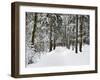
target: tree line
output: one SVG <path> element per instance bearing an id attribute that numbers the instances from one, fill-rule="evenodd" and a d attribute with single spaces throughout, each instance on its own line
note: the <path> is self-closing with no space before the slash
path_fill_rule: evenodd
<path id="1" fill-rule="evenodd" d="M 34 45 L 34 47 L 37 53 L 38 52 L 49 51 L 49 52 L 56 49 L 57 46 L 63 46 L 67 48 L 67 49 L 71 49 L 71 46 L 73 51 L 74 49 L 75 53 L 78 53 L 78 48 L 81 53 L 82 51 L 82 47 L 84 44 L 88 44 L 89 46 L 89 36 L 90 38 L 89 31 L 89 23 L 90 19 L 89 15 L 73 14 L 64 14 L 48 13 L 40 13 L 26 12 L 26 25 L 27 25 L 32 22 L 33 22 L 32 26 L 33 26 L 32 30 L 31 41 L 32 44 L 30 45 Z"/>

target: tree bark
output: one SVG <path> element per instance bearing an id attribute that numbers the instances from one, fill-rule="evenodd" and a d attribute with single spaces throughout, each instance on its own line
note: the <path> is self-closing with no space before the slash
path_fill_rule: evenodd
<path id="1" fill-rule="evenodd" d="M 83 20 L 83 16 L 81 16 L 80 19 L 81 24 L 80 27 L 80 40 L 79 51 L 82 52 L 82 32 Z"/>
<path id="2" fill-rule="evenodd" d="M 34 22 L 32 35 L 32 44 L 34 45 L 35 34 L 36 30 L 37 22 L 37 13 L 35 13 Z"/>
<path id="3" fill-rule="evenodd" d="M 53 23 L 50 23 L 50 47 L 49 51 L 52 51 L 52 25 L 51 24 Z"/>
<path id="4" fill-rule="evenodd" d="M 64 33 L 65 37 L 64 36 L 65 40 L 64 38 L 65 45 L 67 48 L 67 44 L 66 41 L 67 41 L 66 36 L 66 25 L 65 28 L 65 35 Z"/>
<path id="5" fill-rule="evenodd" d="M 54 45 L 53 49 L 55 50 L 56 46 L 56 41 L 54 37 Z"/>
<path id="6" fill-rule="evenodd" d="M 76 15 L 76 42 L 75 53 L 78 53 L 78 15 Z"/>
<path id="7" fill-rule="evenodd" d="M 68 49 L 70 49 L 71 40 L 70 39 L 71 35 L 70 37 L 71 32 L 70 34 L 71 31 L 69 26 L 68 37 Z"/>
<path id="8" fill-rule="evenodd" d="M 74 33 L 74 27 L 72 30 L 72 50 L 74 50 L 74 35 L 73 37 Z"/>

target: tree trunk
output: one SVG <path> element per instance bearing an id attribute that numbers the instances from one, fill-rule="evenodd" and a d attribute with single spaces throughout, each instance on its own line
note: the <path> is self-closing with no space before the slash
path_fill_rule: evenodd
<path id="1" fill-rule="evenodd" d="M 70 27 L 68 27 L 67 30 L 67 37 L 66 41 L 67 45 L 67 48 L 70 49 Z"/>
<path id="2" fill-rule="evenodd" d="M 34 39 L 36 30 L 37 22 L 37 13 L 35 13 L 34 22 L 32 35 L 32 43 L 34 46 L 34 41 L 35 37 Z"/>
<path id="3" fill-rule="evenodd" d="M 49 51 L 52 51 L 52 25 L 51 24 L 53 23 L 50 23 L 50 47 Z"/>
<path id="4" fill-rule="evenodd" d="M 74 50 L 74 41 L 72 41 L 72 50 Z"/>
<path id="5" fill-rule="evenodd" d="M 66 46 L 69 50 L 69 28 L 67 26 L 66 38 Z"/>
<path id="6" fill-rule="evenodd" d="M 81 16 L 80 19 L 81 24 L 80 27 L 80 40 L 79 51 L 82 52 L 82 32 L 83 20 L 83 16 Z"/>
<path id="7" fill-rule="evenodd" d="M 53 49 L 55 50 L 56 46 L 56 41 L 54 37 L 54 45 Z"/>
<path id="8" fill-rule="evenodd" d="M 70 43 L 69 38 L 70 37 L 69 34 L 69 30 L 68 28 L 67 37 L 67 48 L 70 49 L 69 46 Z"/>
<path id="9" fill-rule="evenodd" d="M 78 15 L 76 15 L 76 42 L 75 53 L 78 53 Z"/>
<path id="10" fill-rule="evenodd" d="M 73 27 L 72 34 L 72 50 L 74 50 L 74 35 L 73 37 L 74 33 L 74 29 Z"/>
<path id="11" fill-rule="evenodd" d="M 65 36 L 64 37 L 65 39 L 64 40 L 66 48 L 67 46 L 66 40 L 67 42 L 66 35 L 66 25 L 65 27 L 65 35 L 64 33 Z"/>

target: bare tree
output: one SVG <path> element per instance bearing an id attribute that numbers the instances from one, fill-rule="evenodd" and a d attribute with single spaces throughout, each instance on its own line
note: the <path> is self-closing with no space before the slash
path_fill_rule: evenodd
<path id="1" fill-rule="evenodd" d="M 33 30 L 32 35 L 32 44 L 34 45 L 35 34 L 36 30 L 37 22 L 37 13 L 35 13 L 34 20 Z"/>
<path id="2" fill-rule="evenodd" d="M 52 25 L 50 23 L 50 50 L 48 51 L 52 51 Z"/>
<path id="3" fill-rule="evenodd" d="M 76 15 L 76 42 L 75 53 L 78 53 L 78 15 Z"/>
<path id="4" fill-rule="evenodd" d="M 80 40 L 79 51 L 82 52 L 82 36 L 83 30 L 82 32 L 83 22 L 83 16 L 80 16 Z"/>

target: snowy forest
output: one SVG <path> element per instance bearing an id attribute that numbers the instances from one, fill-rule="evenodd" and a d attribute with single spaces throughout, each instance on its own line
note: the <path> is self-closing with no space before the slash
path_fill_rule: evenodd
<path id="1" fill-rule="evenodd" d="M 51 64 L 52 66 L 56 64 L 56 62 L 60 65 L 60 60 L 62 59 L 65 59 L 63 60 L 62 60 L 61 64 L 63 64 L 63 62 L 66 66 L 68 62 L 70 59 L 70 65 L 72 60 L 73 61 L 77 60 L 77 65 L 79 61 L 80 66 L 82 64 L 81 60 L 82 62 L 83 60 L 83 64 L 88 64 L 89 62 L 89 49 L 90 39 L 89 30 L 90 26 L 89 19 L 90 19 L 89 15 L 73 14 L 67 14 L 49 13 L 42 13 L 26 12 L 25 15 L 25 31 L 25 64 L 26 66 L 30 65 L 33 67 L 37 65 L 40 66 L 39 64 L 46 66 L 44 62 L 46 61 L 49 66 Z M 61 59 L 59 60 L 56 60 L 55 58 Z M 75 60 L 74 60 L 73 56 L 74 57 L 76 57 Z M 72 64 L 75 64 L 75 62 L 72 62 Z M 51 61 L 49 64 L 49 60 Z M 55 63 L 53 62 L 54 60 L 55 62 Z M 73 58 L 73 60 L 71 59 Z M 61 49 L 63 50 L 60 50 Z M 61 57 L 63 58 L 60 58 Z"/>

